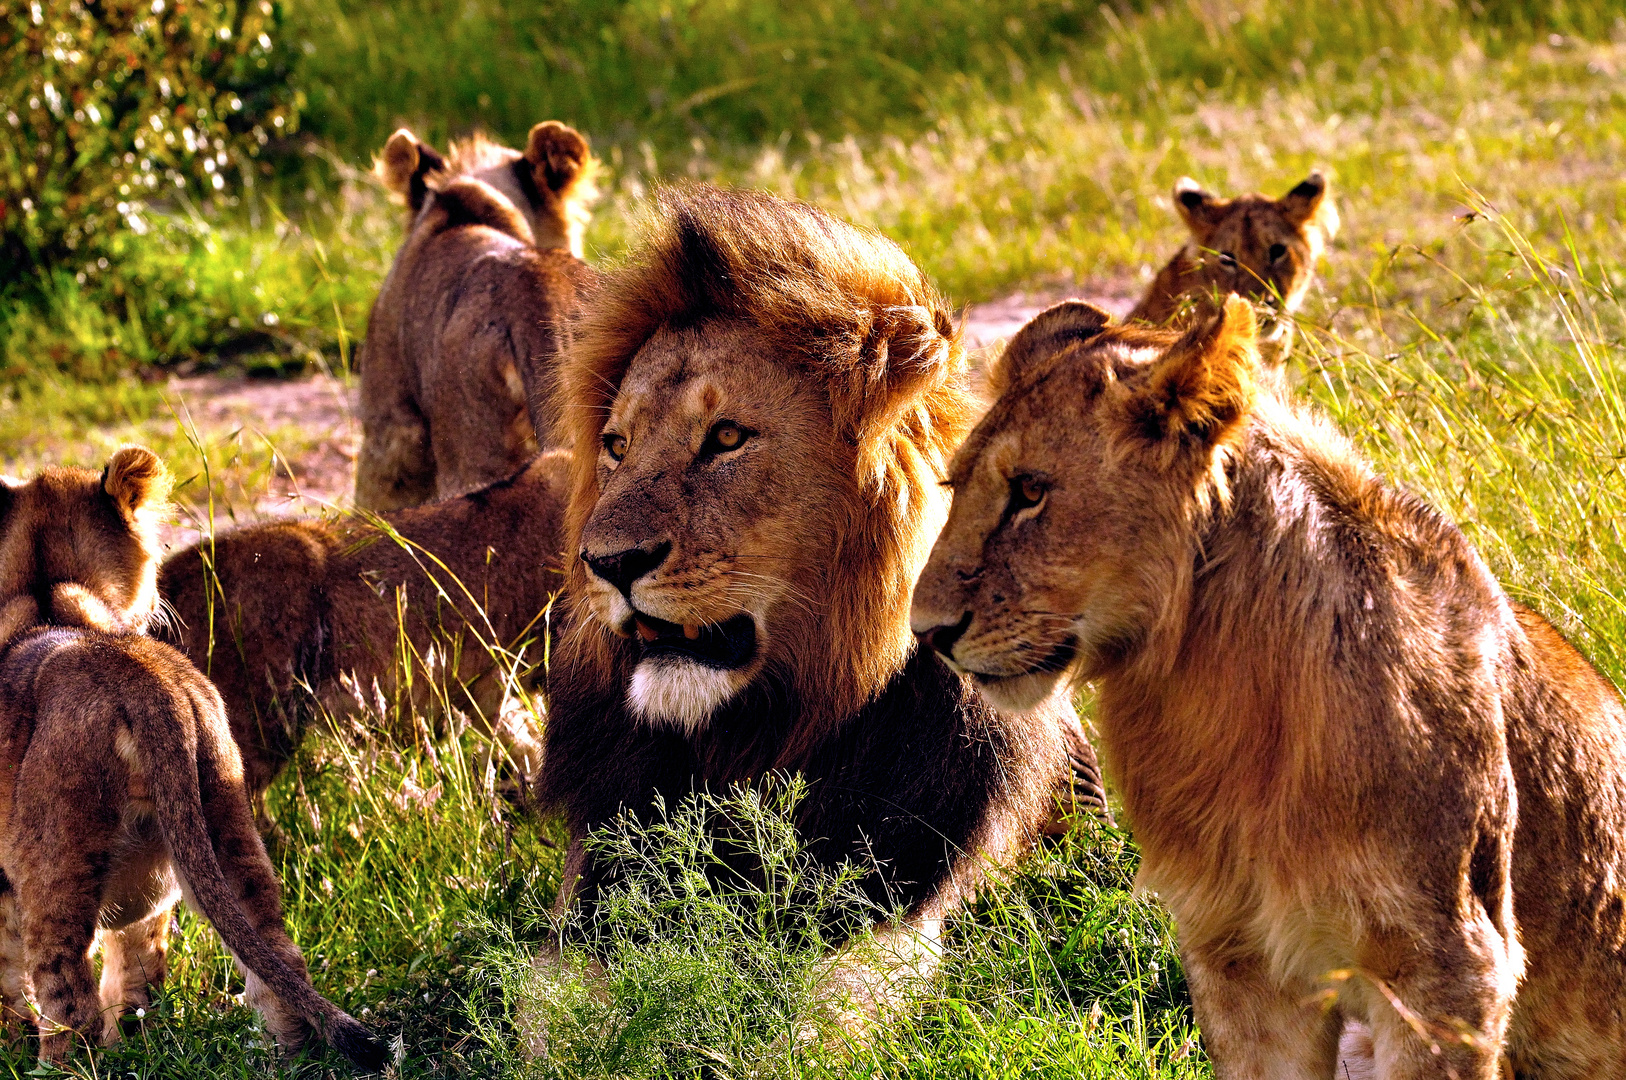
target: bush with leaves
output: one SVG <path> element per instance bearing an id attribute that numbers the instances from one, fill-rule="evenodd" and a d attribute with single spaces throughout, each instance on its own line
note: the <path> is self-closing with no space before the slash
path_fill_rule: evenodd
<path id="1" fill-rule="evenodd" d="M 0 292 L 39 280 L 43 272 L 68 270 L 81 282 L 108 272 L 119 235 L 144 234 L 154 227 L 153 214 L 235 190 L 251 178 L 266 145 L 293 132 L 301 99 L 287 83 L 292 56 L 281 39 L 283 9 L 269 0 L 38 0 L 24 5 L 8 0 L 0 8 L 0 212 Z"/>

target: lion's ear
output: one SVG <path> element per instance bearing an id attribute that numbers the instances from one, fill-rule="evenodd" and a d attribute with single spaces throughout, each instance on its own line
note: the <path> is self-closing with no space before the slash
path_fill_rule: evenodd
<path id="1" fill-rule="evenodd" d="M 577 130 L 557 121 L 547 121 L 536 125 L 530 130 L 524 155 L 525 159 L 532 167 L 534 180 L 539 187 L 563 195 L 588 170 L 591 154 L 587 140 Z"/>
<path id="2" fill-rule="evenodd" d="M 126 516 L 133 516 L 141 511 L 160 507 L 167 501 L 172 485 L 172 477 L 162 461 L 151 451 L 139 446 L 129 446 L 116 451 L 106 465 L 102 478 L 102 487 Z"/>
<path id="3" fill-rule="evenodd" d="M 421 209 L 428 190 L 425 178 L 427 174 L 444 168 L 445 162 L 443 157 L 416 137 L 409 129 L 400 128 L 390 137 L 374 165 L 374 173 L 394 196 L 404 201 L 415 211 Z"/>
<path id="4" fill-rule="evenodd" d="M 1315 170 L 1277 203 L 1285 218 L 1296 227 L 1302 227 L 1309 222 L 1321 227 L 1325 239 L 1330 241 L 1336 234 L 1340 224 L 1335 205 L 1328 195 L 1328 184 L 1322 173 Z"/>
<path id="5" fill-rule="evenodd" d="M 1191 177 L 1181 177 L 1174 186 L 1173 195 L 1177 210 L 1199 244 L 1204 242 L 1229 205 L 1229 200 L 1222 199 L 1204 190 Z"/>
<path id="6" fill-rule="evenodd" d="M 1112 316 L 1104 310 L 1083 300 L 1072 299 L 1059 302 L 1035 316 L 1014 335 L 999 358 L 989 370 L 990 388 L 997 394 L 1002 393 L 1017 381 L 1037 361 L 1053 355 L 1071 343 L 1087 340 L 1097 335 L 1111 323 Z"/>
<path id="7" fill-rule="evenodd" d="M 1258 359 L 1256 321 L 1251 304 L 1232 293 L 1219 314 L 1186 333 L 1152 364 L 1145 380 L 1133 389 L 1127 411 L 1136 433 L 1155 441 L 1173 439 L 1215 446 L 1234 433 L 1249 413 L 1255 397 Z"/>
<path id="8" fill-rule="evenodd" d="M 882 307 L 875 314 L 857 362 L 832 383 L 832 401 L 837 425 L 852 432 L 861 448 L 872 446 L 929 392 L 950 377 L 957 333 L 947 314 L 918 304 Z"/>

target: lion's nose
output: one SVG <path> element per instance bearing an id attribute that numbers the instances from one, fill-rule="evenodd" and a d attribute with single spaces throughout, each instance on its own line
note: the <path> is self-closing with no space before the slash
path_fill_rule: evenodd
<path id="1" fill-rule="evenodd" d="M 636 580 L 659 566 L 668 557 L 672 546 L 669 541 L 651 545 L 642 545 L 605 556 L 592 556 L 584 549 L 580 556 L 593 573 L 614 586 L 630 599 L 630 589 Z"/>
<path id="2" fill-rule="evenodd" d="M 953 647 L 969 627 L 973 617 L 972 612 L 966 611 L 958 623 L 951 625 L 940 625 L 918 633 L 917 636 L 923 644 L 945 657 L 951 659 Z"/>

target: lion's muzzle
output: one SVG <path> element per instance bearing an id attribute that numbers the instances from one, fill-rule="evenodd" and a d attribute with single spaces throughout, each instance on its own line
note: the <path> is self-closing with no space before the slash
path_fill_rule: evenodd
<path id="1" fill-rule="evenodd" d="M 755 657 L 757 644 L 756 623 L 750 614 L 741 613 L 714 625 L 678 624 L 636 611 L 634 617 L 643 659 L 667 658 L 691 661 L 711 668 L 731 670 L 745 666 Z"/>
<path id="2" fill-rule="evenodd" d="M 657 543 L 647 543 L 605 555 L 595 555 L 583 548 L 581 558 L 593 574 L 611 585 L 624 596 L 630 598 L 632 585 L 641 577 L 659 567 L 668 558 L 673 545 L 667 540 Z"/>

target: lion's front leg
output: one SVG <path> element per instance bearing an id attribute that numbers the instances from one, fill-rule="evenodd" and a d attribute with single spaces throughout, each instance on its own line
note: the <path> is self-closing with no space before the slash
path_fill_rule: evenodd
<path id="1" fill-rule="evenodd" d="M 850 942 L 834 953 L 814 994 L 815 1006 L 822 1019 L 837 1026 L 849 1037 L 861 1042 L 878 1025 L 902 1011 L 926 987 L 941 959 L 942 916 L 934 913 L 880 926 L 866 938 Z M 809 1041 L 816 1033 L 809 1027 L 797 1036 Z"/>
<path id="2" fill-rule="evenodd" d="M 1196 1016 L 1217 1080 L 1329 1080 L 1335 1073 L 1342 1019 L 1338 1011 L 1325 1009 L 1316 992 L 1318 987 L 1306 983 L 1283 986 L 1271 978 L 1262 955 L 1200 948 L 1183 949 L 1182 955 Z"/>
<path id="3" fill-rule="evenodd" d="M 104 931 L 102 937 L 102 969 L 100 985 L 103 1024 L 102 1045 L 112 1045 L 122 1037 L 121 1018 L 129 1008 L 145 1008 L 151 1004 L 150 987 L 161 987 L 167 976 L 167 956 L 173 908 L 166 907 L 120 929 Z"/>

